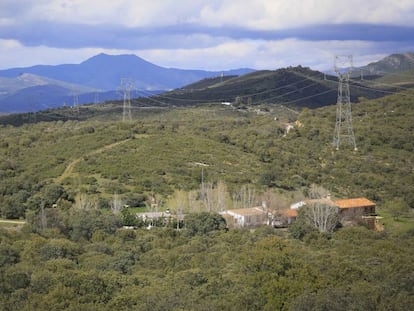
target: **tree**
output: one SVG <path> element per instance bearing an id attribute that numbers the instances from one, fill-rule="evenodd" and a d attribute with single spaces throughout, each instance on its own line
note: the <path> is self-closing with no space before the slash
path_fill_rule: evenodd
<path id="1" fill-rule="evenodd" d="M 332 232 L 338 224 L 339 220 L 338 211 L 336 206 L 332 203 L 325 201 L 319 200 L 307 204 L 302 208 L 304 211 L 304 215 L 308 221 L 308 223 L 314 227 L 320 232 Z"/>
<path id="2" fill-rule="evenodd" d="M 120 213 L 121 213 L 122 224 L 125 226 L 137 226 L 138 224 L 138 219 L 130 212 L 128 208 L 123 208 L 125 209 L 122 209 Z"/>
<path id="3" fill-rule="evenodd" d="M 250 185 L 243 185 L 238 192 L 234 192 L 233 195 L 233 203 L 236 208 L 250 208 L 254 206 L 256 202 L 256 197 L 254 188 Z"/>
<path id="4" fill-rule="evenodd" d="M 315 184 L 311 184 L 307 194 L 310 199 L 321 199 L 329 197 L 330 194 L 329 191 L 321 186 L 319 186 Z"/>
<path id="5" fill-rule="evenodd" d="M 172 213 L 176 215 L 177 221 L 176 225 L 178 230 L 180 226 L 180 220 L 182 219 L 183 215 L 188 208 L 189 201 L 188 200 L 189 198 L 188 193 L 182 190 L 176 190 L 173 197 L 169 200 L 168 205 L 169 206 Z"/>
<path id="6" fill-rule="evenodd" d="M 87 210 L 92 209 L 96 209 L 97 207 L 97 202 L 92 198 L 85 193 L 82 193 L 82 192 L 77 195 L 75 200 L 76 204 L 76 207 L 79 209 Z"/>
<path id="7" fill-rule="evenodd" d="M 332 232 L 338 224 L 339 220 L 338 209 L 331 200 L 328 199 L 330 193 L 325 189 L 323 187 L 312 184 L 308 192 L 308 195 L 310 199 L 304 207 L 302 207 L 303 211 L 302 215 L 306 218 L 309 224 L 315 228 L 320 232 Z"/>
<path id="8" fill-rule="evenodd" d="M 113 199 L 110 203 L 111 211 L 112 211 L 114 215 L 118 215 L 121 211 L 123 207 L 123 203 L 121 199 L 120 199 L 118 194 L 116 192 Z"/>
<path id="9" fill-rule="evenodd" d="M 217 230 L 221 230 L 226 228 L 226 221 L 221 215 L 213 213 L 201 212 L 203 213 L 196 213 L 190 214 L 185 217 L 184 227 L 187 231 L 190 236 L 207 234 L 209 232 Z"/>
<path id="10" fill-rule="evenodd" d="M 394 219 L 397 220 L 398 218 L 407 214 L 409 210 L 409 207 L 407 203 L 401 198 L 395 198 L 395 199 L 385 202 L 384 206 L 383 207 L 390 212 Z"/>
<path id="11" fill-rule="evenodd" d="M 62 198 L 67 199 L 67 194 L 64 189 L 62 185 L 58 184 L 50 184 L 48 185 L 47 185 L 42 189 L 43 199 L 46 208 L 47 207 L 52 207 L 57 202 L 59 198 Z"/>

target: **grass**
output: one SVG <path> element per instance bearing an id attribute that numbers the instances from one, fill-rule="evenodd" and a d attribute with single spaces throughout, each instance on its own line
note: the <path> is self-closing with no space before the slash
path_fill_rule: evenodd
<path id="1" fill-rule="evenodd" d="M 405 215 L 394 218 L 389 211 L 384 210 L 379 208 L 378 215 L 384 218 L 379 221 L 384 224 L 385 230 L 393 234 L 400 235 L 414 230 L 414 210 L 410 209 L 410 211 Z"/>

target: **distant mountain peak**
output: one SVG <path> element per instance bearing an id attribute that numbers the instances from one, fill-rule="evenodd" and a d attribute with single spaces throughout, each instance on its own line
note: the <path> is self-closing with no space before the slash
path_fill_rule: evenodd
<path id="1" fill-rule="evenodd" d="M 409 70 L 414 69 L 414 53 L 410 52 L 406 52 L 408 53 L 392 54 L 376 62 L 374 62 L 360 68 L 365 72 L 368 72 L 369 74 L 382 75 L 388 73 L 400 72 Z"/>
<path id="2" fill-rule="evenodd" d="M 117 61 L 121 62 L 126 61 L 132 61 L 145 62 L 149 64 L 151 64 L 149 62 L 138 56 L 134 54 L 124 54 L 112 55 L 104 53 L 100 53 L 98 54 L 93 56 L 82 62 L 81 64 L 85 64 L 93 62 L 108 62 L 112 61 L 116 62 Z"/>

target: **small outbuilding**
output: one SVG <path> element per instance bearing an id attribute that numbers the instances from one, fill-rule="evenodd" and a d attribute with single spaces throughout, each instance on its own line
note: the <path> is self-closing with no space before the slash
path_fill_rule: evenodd
<path id="1" fill-rule="evenodd" d="M 252 208 L 247 208 L 226 210 L 226 211 L 220 213 L 226 220 L 229 228 L 239 228 L 243 227 L 252 228 L 257 227 L 263 225 L 267 225 L 269 217 L 267 212 L 263 208 L 259 207 L 254 207 Z"/>

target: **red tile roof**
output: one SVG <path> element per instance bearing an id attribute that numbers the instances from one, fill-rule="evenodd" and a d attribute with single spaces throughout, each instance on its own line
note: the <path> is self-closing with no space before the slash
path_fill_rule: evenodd
<path id="1" fill-rule="evenodd" d="M 288 209 L 281 211 L 282 215 L 288 217 L 297 217 L 298 215 L 298 210 L 296 209 Z"/>
<path id="2" fill-rule="evenodd" d="M 365 198 L 354 198 L 352 199 L 348 199 L 338 200 L 334 201 L 335 205 L 336 205 L 340 208 L 349 208 L 366 207 L 373 206 L 377 205 L 373 202 Z"/>

